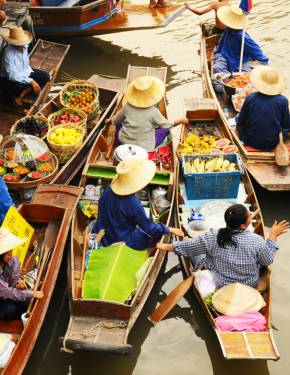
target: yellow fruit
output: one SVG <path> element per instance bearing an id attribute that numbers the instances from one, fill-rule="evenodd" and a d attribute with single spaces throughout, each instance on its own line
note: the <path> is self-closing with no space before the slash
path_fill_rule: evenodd
<path id="1" fill-rule="evenodd" d="M 54 141 L 56 137 L 56 133 L 54 132 L 53 131 L 50 135 L 50 140 L 53 141 Z"/>

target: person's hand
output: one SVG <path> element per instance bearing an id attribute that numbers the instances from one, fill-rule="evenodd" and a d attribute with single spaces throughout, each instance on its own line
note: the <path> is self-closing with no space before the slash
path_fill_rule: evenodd
<path id="1" fill-rule="evenodd" d="M 156 248 L 162 251 L 166 251 L 169 252 L 173 251 L 173 245 L 171 244 L 157 243 L 156 247 L 158 247 Z"/>
<path id="2" fill-rule="evenodd" d="M 33 291 L 33 297 L 37 299 L 42 299 L 44 296 L 43 291 Z"/>
<path id="3" fill-rule="evenodd" d="M 19 289 L 26 289 L 26 285 L 24 281 L 20 279 L 20 281 L 19 279 L 16 285 L 16 288 Z"/>
<path id="4" fill-rule="evenodd" d="M 284 220 L 278 223 L 277 220 L 276 220 L 272 226 L 270 232 L 269 239 L 276 241 L 277 238 L 281 235 L 287 232 L 289 228 L 289 222 L 286 220 Z"/>
<path id="5" fill-rule="evenodd" d="M 32 80 L 31 85 L 33 89 L 33 90 L 35 93 L 39 93 L 41 89 L 41 88 L 38 83 L 34 80 Z"/>
<path id="6" fill-rule="evenodd" d="M 169 232 L 174 235 L 180 237 L 184 238 L 182 237 L 184 237 L 184 233 L 181 229 L 177 228 L 171 228 L 173 227 L 169 228 Z"/>
<path id="7" fill-rule="evenodd" d="M 111 119 L 106 119 L 105 122 L 106 125 L 110 125 L 112 123 Z"/>
<path id="8" fill-rule="evenodd" d="M 187 125 L 189 121 L 188 120 L 187 118 L 181 118 L 174 121 L 174 126 L 178 125 L 183 124 Z"/>

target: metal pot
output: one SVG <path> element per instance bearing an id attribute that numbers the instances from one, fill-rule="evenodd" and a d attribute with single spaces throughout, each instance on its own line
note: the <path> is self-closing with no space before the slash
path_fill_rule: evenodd
<path id="1" fill-rule="evenodd" d="M 236 93 L 236 88 L 233 87 L 228 85 L 228 83 L 233 77 L 238 76 L 245 74 L 245 72 L 240 72 L 242 73 L 236 72 L 235 73 L 231 73 L 223 75 L 222 80 L 222 84 L 223 82 L 225 92 L 230 96 L 235 95 Z"/>
<path id="2" fill-rule="evenodd" d="M 161 197 L 165 199 L 166 193 L 167 195 L 167 190 L 159 186 L 159 187 L 153 190 L 152 191 L 152 196 L 153 200 L 155 200 Z"/>
<path id="3" fill-rule="evenodd" d="M 130 144 L 126 144 L 116 147 L 116 148 L 114 152 L 113 159 L 113 163 L 117 164 L 122 161 L 125 160 L 129 159 L 144 160 L 148 159 L 148 154 L 146 150 L 139 146 L 134 145 Z"/>

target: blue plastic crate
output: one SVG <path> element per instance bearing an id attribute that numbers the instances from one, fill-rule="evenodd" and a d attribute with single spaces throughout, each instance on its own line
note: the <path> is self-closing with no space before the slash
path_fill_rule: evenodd
<path id="1" fill-rule="evenodd" d="M 243 169 L 242 163 L 238 154 L 207 154 L 205 155 L 186 155 L 182 157 L 182 165 L 187 197 L 189 200 L 204 199 L 216 199 L 237 198 L 239 187 L 241 176 Z M 232 163 L 236 163 L 239 170 L 232 172 L 214 172 L 200 173 L 186 174 L 185 163 L 188 159 L 193 160 L 197 158 L 204 160 L 208 160 L 214 157 L 218 157 L 223 155 L 224 160 L 228 160 Z"/>

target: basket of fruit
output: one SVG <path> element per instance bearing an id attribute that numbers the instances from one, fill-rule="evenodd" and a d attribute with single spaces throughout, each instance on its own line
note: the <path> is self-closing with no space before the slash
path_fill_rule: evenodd
<path id="1" fill-rule="evenodd" d="M 51 149 L 57 157 L 60 163 L 66 162 L 82 145 L 86 130 L 82 126 L 78 125 L 66 124 L 57 125 L 50 129 L 47 136 L 48 143 Z"/>
<path id="2" fill-rule="evenodd" d="M 66 124 L 75 124 L 84 127 L 86 126 L 87 116 L 82 110 L 69 108 L 64 108 L 60 110 L 49 115 L 48 119 L 48 123 L 50 127 L 53 127 L 57 125 Z"/>
<path id="3" fill-rule="evenodd" d="M 86 113 L 88 120 L 95 118 L 99 110 L 99 93 L 98 89 L 96 85 L 88 81 L 82 80 L 77 80 L 69 83 L 64 86 L 61 92 L 60 97 L 60 101 L 63 106 L 69 108 L 76 109 L 80 109 Z"/>
<path id="4" fill-rule="evenodd" d="M 36 136 L 40 138 L 44 138 L 46 135 L 48 131 L 49 125 L 48 126 L 48 121 L 45 117 L 37 115 L 33 115 L 35 116 L 28 116 L 21 119 L 16 122 L 11 128 L 10 133 L 11 135 L 19 133 L 22 133 Z"/>
<path id="5" fill-rule="evenodd" d="M 230 96 L 235 95 L 236 93 L 236 89 L 238 89 L 242 88 L 250 83 L 250 74 L 248 73 L 230 73 L 232 74 L 227 74 L 223 76 L 222 81 L 226 93 Z"/>

